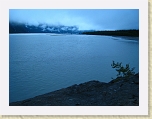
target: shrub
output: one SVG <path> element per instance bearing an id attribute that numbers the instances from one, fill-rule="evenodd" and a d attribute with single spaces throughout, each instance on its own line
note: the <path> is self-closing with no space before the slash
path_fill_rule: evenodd
<path id="1" fill-rule="evenodd" d="M 135 68 L 134 67 L 130 69 L 129 64 L 125 64 L 127 65 L 125 67 L 121 65 L 123 64 L 118 62 L 116 63 L 113 61 L 112 65 L 111 63 L 112 68 L 115 68 L 117 72 L 118 72 L 117 77 L 128 77 L 135 74 L 134 70 Z"/>

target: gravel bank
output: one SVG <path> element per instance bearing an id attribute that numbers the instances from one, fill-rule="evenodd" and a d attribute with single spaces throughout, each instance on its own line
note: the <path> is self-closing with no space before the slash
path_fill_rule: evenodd
<path id="1" fill-rule="evenodd" d="M 93 81 L 86 82 L 78 85 L 76 84 L 69 87 L 65 88 L 55 91 L 42 95 L 36 96 L 36 97 L 21 101 L 15 102 L 8 104 L 11 106 L 139 106 L 139 74 L 134 74 L 136 75 L 126 78 L 118 78 L 113 80 L 108 83 L 101 82 L 93 80 Z"/>

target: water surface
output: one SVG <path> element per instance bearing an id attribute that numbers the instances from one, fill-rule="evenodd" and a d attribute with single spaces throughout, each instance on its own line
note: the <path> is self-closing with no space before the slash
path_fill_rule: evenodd
<path id="1" fill-rule="evenodd" d="M 113 76 L 115 79 L 117 72 L 111 68 L 111 64 L 113 60 L 117 62 L 122 62 L 124 65 L 128 63 L 130 64 L 130 67 L 135 67 L 135 72 L 139 72 L 139 41 L 134 39 L 128 38 L 107 36 L 75 35 L 68 35 L 52 36 L 49 34 L 14 34 L 9 36 L 9 90 L 10 102 L 17 101 L 29 98 L 52 91 L 56 90 L 70 86 L 74 84 L 79 84 L 87 81 L 94 80 L 98 80 L 104 82 L 109 82 Z"/>

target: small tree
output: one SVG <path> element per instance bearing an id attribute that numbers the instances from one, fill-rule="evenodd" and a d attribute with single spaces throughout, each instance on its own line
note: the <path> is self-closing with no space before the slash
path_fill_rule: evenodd
<path id="1" fill-rule="evenodd" d="M 112 68 L 115 68 L 117 72 L 118 72 L 117 77 L 128 77 L 135 74 L 136 73 L 132 71 L 135 69 L 134 67 L 130 69 L 129 64 L 126 64 L 126 67 L 122 66 L 122 63 L 117 62 L 116 64 L 113 60 L 113 63 L 111 64 Z"/>

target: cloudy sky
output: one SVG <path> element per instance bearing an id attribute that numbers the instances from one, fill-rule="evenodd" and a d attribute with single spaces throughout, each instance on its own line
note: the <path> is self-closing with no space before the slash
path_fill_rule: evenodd
<path id="1" fill-rule="evenodd" d="M 10 9 L 9 12 L 9 21 L 13 21 L 22 22 L 30 24 L 37 25 L 40 23 L 46 23 L 52 25 L 59 25 L 72 26 L 76 26 L 80 29 L 78 30 L 111 30 L 130 29 L 139 29 L 139 10 L 137 9 Z"/>

